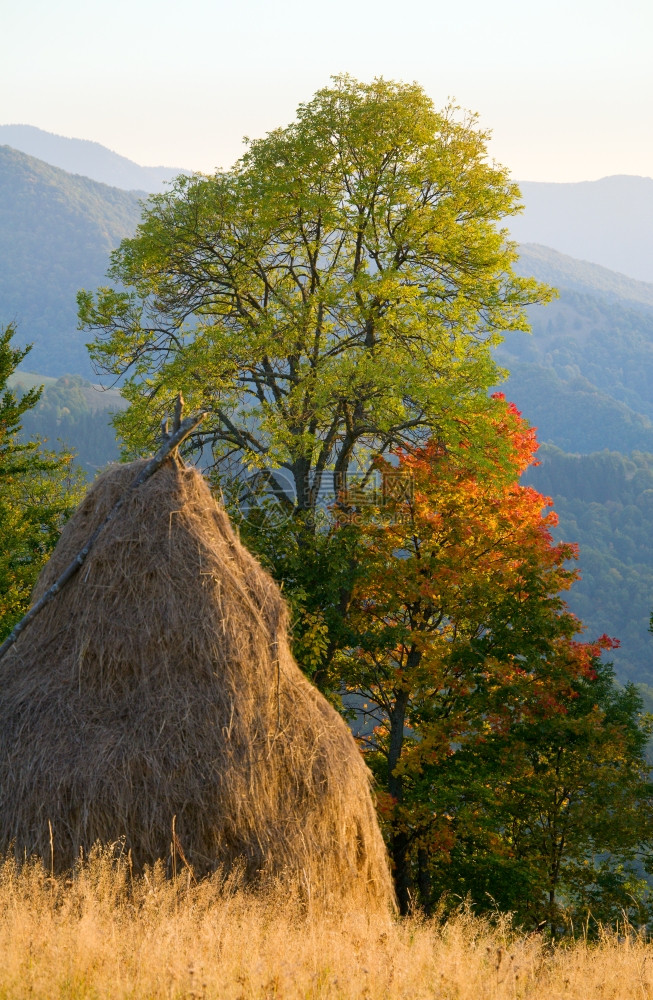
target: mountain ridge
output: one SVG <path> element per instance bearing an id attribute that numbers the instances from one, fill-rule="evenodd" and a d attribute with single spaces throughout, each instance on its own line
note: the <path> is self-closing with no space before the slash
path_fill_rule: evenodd
<path id="1" fill-rule="evenodd" d="M 639 307 L 644 306 L 653 310 L 653 282 L 636 279 L 624 273 L 587 260 L 577 258 L 541 244 L 525 242 L 519 244 L 519 259 L 515 267 L 516 272 L 524 276 L 532 276 L 543 282 L 575 291 L 587 291 L 593 294 L 599 294 L 609 300 L 618 299 Z"/>
<path id="2" fill-rule="evenodd" d="M 165 189 L 165 185 L 182 173 L 192 173 L 186 169 L 161 166 L 142 166 L 95 141 L 63 136 L 24 124 L 0 124 L 0 144 L 10 146 L 14 149 L 74 175 L 78 175 L 124 190 L 157 193 Z"/>
<path id="3" fill-rule="evenodd" d="M 111 252 L 123 238 L 133 234 L 141 214 L 141 198 L 138 193 L 125 191 L 85 177 L 74 175 L 4 145 L 0 147 L 0 322 L 4 324 L 15 321 L 18 329 L 16 344 L 34 343 L 29 366 L 47 375 L 58 376 L 71 371 L 90 377 L 92 371 L 85 345 L 86 336 L 77 329 L 76 292 L 83 287 L 96 287 L 104 282 Z"/>
<path id="4" fill-rule="evenodd" d="M 520 243 L 536 243 L 550 247 L 576 258 L 592 262 L 643 281 L 653 281 L 653 178 L 619 174 L 593 181 L 571 182 L 519 182 L 524 208 L 523 213 L 510 219 L 507 224 L 513 239 Z"/>

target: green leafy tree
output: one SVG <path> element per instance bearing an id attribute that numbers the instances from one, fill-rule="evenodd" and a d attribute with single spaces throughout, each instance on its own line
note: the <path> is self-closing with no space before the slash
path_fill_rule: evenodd
<path id="1" fill-rule="evenodd" d="M 591 671 L 571 677 L 568 693 L 557 700 L 557 710 L 512 727 L 508 733 L 494 732 L 483 743 L 460 750 L 436 777 L 443 809 L 450 811 L 452 843 L 448 854 L 428 858 L 434 893 L 449 893 L 451 898 L 470 897 L 478 909 L 512 910 L 521 924 L 531 928 L 546 921 L 554 936 L 589 923 L 614 924 L 626 915 L 635 924 L 649 922 L 652 911 L 646 872 L 651 870 L 651 841 L 653 826 L 653 787 L 645 751 L 653 728 L 651 717 L 642 715 L 642 700 L 633 685 L 617 687 L 611 665 L 594 658 Z"/>
<path id="2" fill-rule="evenodd" d="M 22 416 L 37 404 L 41 389 L 31 389 L 21 396 L 7 387 L 8 380 L 30 349 L 12 349 L 13 326 L 0 331 L 0 642 L 28 609 L 31 591 L 37 576 L 57 541 L 63 522 L 81 497 L 80 476 L 72 470 L 72 454 L 64 452 L 56 453 L 46 451 L 36 442 L 23 442 L 19 440 Z"/>
<path id="3" fill-rule="evenodd" d="M 423 439 L 435 430 L 448 440 L 459 439 L 465 416 L 500 376 L 489 351 L 505 329 L 527 329 L 524 306 L 549 297 L 547 288 L 512 273 L 516 252 L 499 223 L 519 210 L 518 191 L 505 170 L 487 162 L 486 136 L 472 115 L 458 120 L 455 108 L 438 113 L 421 87 L 378 80 L 366 85 L 343 75 L 298 109 L 296 122 L 253 142 L 233 170 L 208 177 L 181 177 L 169 192 L 149 199 L 136 237 L 124 241 L 114 254 L 110 275 L 121 288 L 79 293 L 80 321 L 97 335 L 90 352 L 99 368 L 126 378 L 124 391 L 131 408 L 115 420 L 130 452 L 147 447 L 175 393 L 181 389 L 189 405 L 210 411 L 191 447 L 210 449 L 218 468 L 230 479 L 240 466 L 258 470 L 269 492 L 290 515 L 314 511 L 327 474 L 340 478 L 371 454 Z"/>

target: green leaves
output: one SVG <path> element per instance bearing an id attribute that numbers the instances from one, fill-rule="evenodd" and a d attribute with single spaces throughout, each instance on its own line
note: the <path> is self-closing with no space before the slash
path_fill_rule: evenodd
<path id="1" fill-rule="evenodd" d="M 299 108 L 296 122 L 254 142 L 233 170 L 210 177 L 180 178 L 172 190 L 149 200 L 136 238 L 124 242 L 113 258 L 112 276 L 126 292 L 100 288 L 96 296 L 80 293 L 80 319 L 97 337 L 91 348 L 96 364 L 115 374 L 129 374 L 126 390 L 132 410 L 116 422 L 131 452 L 146 448 L 172 396 L 180 389 L 192 405 L 208 407 L 211 415 L 195 445 L 208 444 L 219 467 L 235 459 L 246 467 L 287 468 L 293 485 L 286 495 L 300 509 L 306 481 L 368 463 L 373 454 L 421 439 L 432 429 L 454 441 L 460 437 L 460 419 L 500 377 L 488 350 L 504 328 L 525 328 L 524 305 L 548 297 L 548 290 L 511 272 L 515 252 L 498 225 L 518 209 L 518 192 L 505 171 L 486 162 L 485 136 L 474 119 L 450 108 L 439 114 L 420 87 L 379 80 L 365 85 L 343 75 Z"/>
<path id="2" fill-rule="evenodd" d="M 632 687 L 617 689 L 611 667 L 595 659 L 591 676 L 576 676 L 560 711 L 515 727 L 509 734 L 498 734 L 477 750 L 474 760 L 458 761 L 469 783 L 467 796 L 482 805 L 482 824 L 496 831 L 506 859 L 502 877 L 487 877 L 485 888 L 502 905 L 514 910 L 522 922 L 534 925 L 546 918 L 555 934 L 593 916 L 594 920 L 613 923 L 626 913 L 637 923 L 647 920 L 647 893 L 642 882 L 642 861 L 650 841 L 653 791 L 644 754 L 646 742 L 651 732 L 651 720 L 641 716 L 641 701 Z M 510 899 L 512 869 L 518 869 L 528 891 Z M 487 775 L 492 782 L 493 796 L 479 796 L 478 775 Z M 438 876 L 446 885 L 449 875 L 441 867 Z M 485 855 L 497 848 L 485 844 Z"/>

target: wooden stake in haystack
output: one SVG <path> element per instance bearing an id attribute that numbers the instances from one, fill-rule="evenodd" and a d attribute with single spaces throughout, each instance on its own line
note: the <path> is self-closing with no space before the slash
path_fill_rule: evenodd
<path id="1" fill-rule="evenodd" d="M 392 904 L 391 878 L 370 792 L 370 776 L 345 722 L 299 671 L 288 646 L 286 607 L 276 584 L 242 545 L 200 473 L 178 461 L 165 461 L 199 420 L 180 421 L 153 460 L 112 466 L 98 478 L 67 525 L 36 586 L 34 614 L 0 661 L 0 852 L 12 846 L 18 856 L 37 854 L 58 869 L 68 868 L 97 842 L 124 841 L 137 869 L 169 855 L 172 818 L 176 850 L 198 874 L 236 865 L 248 882 L 287 879 L 315 897 L 358 898 L 367 908 Z"/>

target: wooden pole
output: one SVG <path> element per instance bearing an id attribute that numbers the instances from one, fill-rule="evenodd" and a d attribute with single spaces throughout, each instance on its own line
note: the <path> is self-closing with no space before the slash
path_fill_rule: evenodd
<path id="1" fill-rule="evenodd" d="M 130 495 L 157 471 L 171 454 L 195 429 L 205 417 L 206 410 L 179 422 L 176 429 L 163 443 L 155 455 L 141 470 L 98 527 L 94 531 L 86 543 L 71 562 L 47 591 L 16 625 L 8 637 L 0 647 L 0 660 L 15 642 L 23 631 L 47 604 L 55 597 L 82 566 L 93 546 L 104 529 L 115 517 Z"/>

